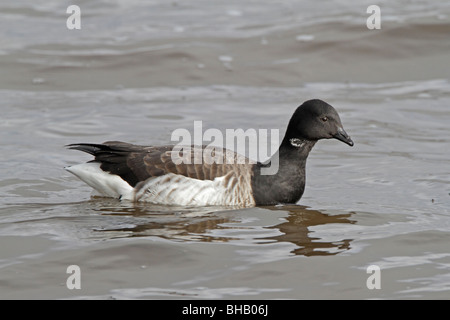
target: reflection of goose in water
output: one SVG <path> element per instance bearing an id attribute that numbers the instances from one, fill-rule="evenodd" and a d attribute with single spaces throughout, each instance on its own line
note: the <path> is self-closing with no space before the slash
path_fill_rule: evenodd
<path id="1" fill-rule="evenodd" d="M 104 215 L 125 216 L 136 218 L 132 225 L 106 227 L 96 231 L 109 233 L 113 237 L 144 237 L 153 236 L 176 241 L 223 242 L 238 242 L 243 240 L 262 245 L 275 242 L 293 243 L 297 248 L 288 254 L 309 256 L 324 255 L 334 255 L 350 249 L 350 243 L 352 239 L 343 238 L 334 242 L 322 241 L 319 237 L 311 237 L 309 227 L 314 226 L 340 223 L 351 224 L 357 222 L 349 219 L 354 213 L 332 215 L 297 205 L 279 206 L 234 210 L 217 207 L 193 208 L 172 207 L 164 206 L 159 207 L 142 205 L 138 206 L 134 205 L 127 207 L 101 208 L 97 209 Z M 259 210 L 254 216 L 260 216 L 263 209 L 269 217 L 275 212 L 282 214 L 281 218 L 282 222 L 277 224 L 261 225 L 261 221 L 253 223 L 243 222 L 251 210 Z M 274 216 L 274 220 L 279 221 L 281 216 Z"/>
<path id="2" fill-rule="evenodd" d="M 343 251 L 350 249 L 350 243 L 353 239 L 343 239 L 338 241 L 328 242 L 322 242 L 320 238 L 311 237 L 308 233 L 312 232 L 307 228 L 313 226 L 340 223 L 354 224 L 356 221 L 349 219 L 353 212 L 343 214 L 331 215 L 315 210 L 308 209 L 302 206 L 291 205 L 289 206 L 270 208 L 272 210 L 287 210 L 291 213 L 285 218 L 287 221 L 272 227 L 283 233 L 282 235 L 269 238 L 281 242 L 290 242 L 300 247 L 292 252 L 296 255 L 312 256 L 321 255 L 334 255 Z"/>
<path id="3" fill-rule="evenodd" d="M 125 216 L 131 216 L 139 220 L 133 221 L 133 225 L 124 227 L 104 227 L 94 231 L 109 232 L 114 237 L 120 238 L 127 237 L 142 237 L 155 236 L 166 239 L 178 241 L 225 242 L 232 239 L 224 236 L 224 238 L 207 236 L 208 231 L 222 228 L 220 224 L 231 222 L 230 216 L 221 216 L 220 213 L 226 213 L 227 208 L 221 207 L 198 207 L 192 208 L 172 206 L 160 206 L 152 204 L 151 205 L 140 203 L 125 205 L 119 207 L 103 207 L 96 209 L 103 215 L 110 215 L 116 217 L 120 215 Z"/>

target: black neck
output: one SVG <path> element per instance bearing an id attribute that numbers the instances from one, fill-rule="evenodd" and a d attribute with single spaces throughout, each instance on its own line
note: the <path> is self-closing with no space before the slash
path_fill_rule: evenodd
<path id="1" fill-rule="evenodd" d="M 304 191 L 305 183 L 305 167 L 307 158 L 316 141 L 297 139 L 293 140 L 285 137 L 278 150 L 266 164 L 258 163 L 254 166 L 253 171 L 252 187 L 256 205 L 271 205 L 281 203 L 296 203 L 301 197 Z M 277 163 L 278 161 L 278 171 L 277 169 Z"/>

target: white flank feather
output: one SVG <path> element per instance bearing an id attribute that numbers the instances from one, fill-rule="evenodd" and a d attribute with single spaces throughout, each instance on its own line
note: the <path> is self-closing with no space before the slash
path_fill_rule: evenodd
<path id="1" fill-rule="evenodd" d="M 104 171 L 100 168 L 100 164 L 95 162 L 91 162 L 64 168 L 73 174 L 104 196 L 116 198 L 123 200 L 148 202 L 165 205 L 202 206 L 254 206 L 254 200 L 251 194 L 251 186 L 244 186 L 243 180 L 233 176 L 227 179 L 226 176 L 218 177 L 213 180 L 201 180 L 170 173 L 157 177 L 153 177 L 141 182 L 134 188 L 119 176 Z"/>
<path id="2" fill-rule="evenodd" d="M 104 196 L 116 198 L 133 200 L 134 194 L 134 189 L 118 175 L 114 175 L 104 171 L 100 167 L 100 163 L 90 162 L 64 168 L 73 174 Z"/>
<path id="3" fill-rule="evenodd" d="M 140 183 L 136 187 L 135 200 L 155 203 L 160 204 L 175 204 L 185 206 L 213 206 L 217 205 L 222 206 L 232 205 L 239 206 L 247 206 L 254 205 L 254 201 L 249 188 L 247 192 L 241 190 L 237 179 L 233 177 L 227 181 L 224 176 L 215 178 L 214 180 L 200 180 L 170 173 L 163 176 L 152 178 Z"/>

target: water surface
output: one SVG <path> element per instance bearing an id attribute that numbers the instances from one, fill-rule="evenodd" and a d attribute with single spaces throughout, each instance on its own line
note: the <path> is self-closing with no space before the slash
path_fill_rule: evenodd
<path id="1" fill-rule="evenodd" d="M 65 28 L 66 5 L 55 1 L 33 4 L 19 1 L 0 3 L 0 94 L 0 133 L 0 298 L 97 299 L 316 299 L 448 299 L 450 292 L 450 164 L 450 104 L 449 7 L 445 4 L 401 1 L 394 5 L 382 2 L 382 30 L 368 30 L 365 26 L 367 4 L 355 6 L 342 0 L 318 7 L 315 2 L 259 1 L 248 7 L 234 1 L 212 5 L 202 0 L 183 3 L 116 1 L 82 5 L 82 31 L 70 31 Z M 337 107 L 346 130 L 356 143 L 353 149 L 336 140 L 318 142 L 308 159 L 306 193 L 297 205 L 251 208 L 189 208 L 122 203 L 116 200 L 91 196 L 91 189 L 62 168 L 91 159 L 88 155 L 63 148 L 68 143 L 116 140 L 153 145 L 172 143 L 171 132 L 179 127 L 193 131 L 194 120 L 202 120 L 204 129 L 278 128 L 281 139 L 290 116 L 300 103 L 309 98 L 320 98 Z M 69 290 L 66 285 L 68 265 L 79 265 L 82 272 L 81 290 Z M 381 267 L 381 290 L 369 290 L 366 285 L 368 265 Z"/>

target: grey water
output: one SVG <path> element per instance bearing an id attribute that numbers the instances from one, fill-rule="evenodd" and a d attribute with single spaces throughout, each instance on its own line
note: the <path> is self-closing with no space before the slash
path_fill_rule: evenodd
<path id="1" fill-rule="evenodd" d="M 0 299 L 440 299 L 450 298 L 450 52 L 450 5 L 428 1 L 381 1 L 381 30 L 369 30 L 366 26 L 368 0 L 354 6 L 350 1 L 333 1 L 319 6 L 315 1 L 251 1 L 245 7 L 238 1 L 207 2 L 124 1 L 80 3 L 82 30 L 68 30 L 66 26 L 68 1 L 0 2 Z M 355 144 L 352 148 L 336 140 L 319 141 L 308 158 L 306 192 L 298 204 L 243 209 L 229 208 L 191 208 L 124 203 L 117 200 L 91 196 L 91 188 L 65 171 L 63 167 L 91 160 L 90 156 L 63 148 L 65 144 L 117 140 L 146 145 L 170 144 L 172 131 L 179 128 L 193 129 L 194 121 L 202 120 L 203 129 L 279 128 L 281 138 L 291 114 L 300 103 L 311 98 L 320 98 L 335 106 Z M 81 289 L 68 290 L 66 283 L 69 265 L 81 267 Z M 368 289 L 369 265 L 380 267 L 381 289 Z"/>

